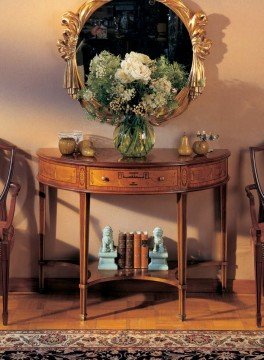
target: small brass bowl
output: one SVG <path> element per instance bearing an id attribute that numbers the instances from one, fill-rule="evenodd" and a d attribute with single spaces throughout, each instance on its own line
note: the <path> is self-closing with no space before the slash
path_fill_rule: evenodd
<path id="1" fill-rule="evenodd" d="M 68 155 L 73 154 L 76 148 L 76 142 L 74 138 L 70 137 L 64 137 L 66 138 L 61 138 L 59 141 L 59 149 L 62 155 Z"/>

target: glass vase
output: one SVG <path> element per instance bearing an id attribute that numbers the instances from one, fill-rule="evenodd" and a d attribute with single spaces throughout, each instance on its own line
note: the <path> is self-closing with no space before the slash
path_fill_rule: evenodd
<path id="1" fill-rule="evenodd" d="M 113 138 L 114 136 L 114 144 L 116 148 L 124 157 L 137 158 L 145 157 L 150 151 L 153 147 L 155 142 L 155 135 L 153 126 L 145 119 L 142 117 L 131 114 L 126 116 L 122 122 L 115 128 Z"/>

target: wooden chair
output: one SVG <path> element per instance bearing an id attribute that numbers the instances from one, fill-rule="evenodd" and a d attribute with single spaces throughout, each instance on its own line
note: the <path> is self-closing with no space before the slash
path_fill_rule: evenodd
<path id="1" fill-rule="evenodd" d="M 250 153 L 253 176 L 254 180 L 254 184 L 248 185 L 245 189 L 250 202 L 250 210 L 252 225 L 251 229 L 251 233 L 254 243 L 254 252 L 255 272 L 256 294 L 256 302 L 257 306 L 256 317 L 257 326 L 260 327 L 262 322 L 261 307 L 261 301 L 263 281 L 264 252 L 264 195 L 259 178 L 259 174 L 257 165 L 256 160 L 256 152 L 263 152 L 264 156 L 264 145 L 257 147 L 250 147 Z M 259 202 L 259 207 L 258 212 L 256 211 L 255 200 L 252 190 L 254 189 L 258 196 Z"/>
<path id="2" fill-rule="evenodd" d="M 19 185 L 12 182 L 12 176 L 14 164 L 15 147 L 7 144 L 0 141 L 0 177 L 3 184 L 2 191 L 0 194 L 0 257 L 2 281 L 3 307 L 3 312 L 2 317 L 3 321 L 3 325 L 7 325 L 8 321 L 8 297 L 9 277 L 9 273 L 10 251 L 14 233 L 14 229 L 12 224 L 13 220 L 17 195 L 20 189 Z M 3 172 L 3 168 L 7 168 L 7 170 Z M 2 173 L 8 173 L 5 175 Z M 10 198 L 10 200 L 6 201 Z"/>

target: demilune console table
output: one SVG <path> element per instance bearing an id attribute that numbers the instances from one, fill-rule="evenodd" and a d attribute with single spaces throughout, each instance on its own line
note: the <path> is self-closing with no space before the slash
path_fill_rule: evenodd
<path id="1" fill-rule="evenodd" d="M 119 153 L 114 149 L 96 149 L 96 158 L 90 158 L 79 156 L 62 156 L 58 149 L 48 148 L 38 150 L 39 166 L 38 179 L 39 183 L 40 207 L 40 225 L 39 286 L 40 290 L 44 290 L 44 267 L 55 260 L 46 259 L 44 253 L 45 215 L 45 208 L 46 188 L 51 187 L 74 191 L 80 193 L 80 313 L 83 320 L 87 318 L 87 290 L 88 284 L 122 279 L 135 279 L 159 281 L 176 286 L 179 292 L 179 316 L 183 321 L 186 317 L 185 303 L 187 284 L 186 278 L 187 256 L 186 244 L 187 236 L 187 193 L 194 191 L 199 191 L 211 188 L 215 188 L 218 193 L 218 206 L 220 217 L 221 247 L 221 259 L 218 263 L 221 267 L 221 282 L 222 290 L 225 291 L 227 284 L 227 248 L 226 225 L 226 203 L 228 175 L 228 158 L 231 153 L 227 150 L 215 150 L 205 156 L 191 156 L 187 157 L 179 156 L 176 149 L 155 149 L 143 160 L 122 159 Z M 178 224 L 178 257 L 177 268 L 166 271 L 131 270 L 88 271 L 89 235 L 90 197 L 92 193 L 103 194 L 125 194 L 129 195 L 138 194 L 177 194 Z"/>

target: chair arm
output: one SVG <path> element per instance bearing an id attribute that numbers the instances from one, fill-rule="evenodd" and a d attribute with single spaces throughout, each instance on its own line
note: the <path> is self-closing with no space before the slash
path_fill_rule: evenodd
<path id="1" fill-rule="evenodd" d="M 21 188 L 19 184 L 15 183 L 11 183 L 9 189 L 10 194 L 11 196 L 10 205 L 7 217 L 8 218 L 4 221 L 0 221 L 0 229 L 6 230 L 9 229 L 12 224 L 14 216 L 15 209 L 17 196 Z"/>
<path id="2" fill-rule="evenodd" d="M 257 214 L 255 206 L 255 199 L 253 193 L 252 194 L 251 190 L 257 190 L 257 188 L 255 184 L 252 184 L 247 186 L 246 185 L 245 189 L 248 199 L 249 197 L 250 207 L 250 212 L 252 224 L 253 230 L 257 231 L 256 232 L 256 234 L 260 235 L 261 233 L 261 229 L 259 226 L 259 224 L 257 218 Z"/>
<path id="3" fill-rule="evenodd" d="M 257 146 L 249 147 L 250 151 L 263 151 L 264 149 L 264 145 L 259 145 L 261 146 Z"/>

